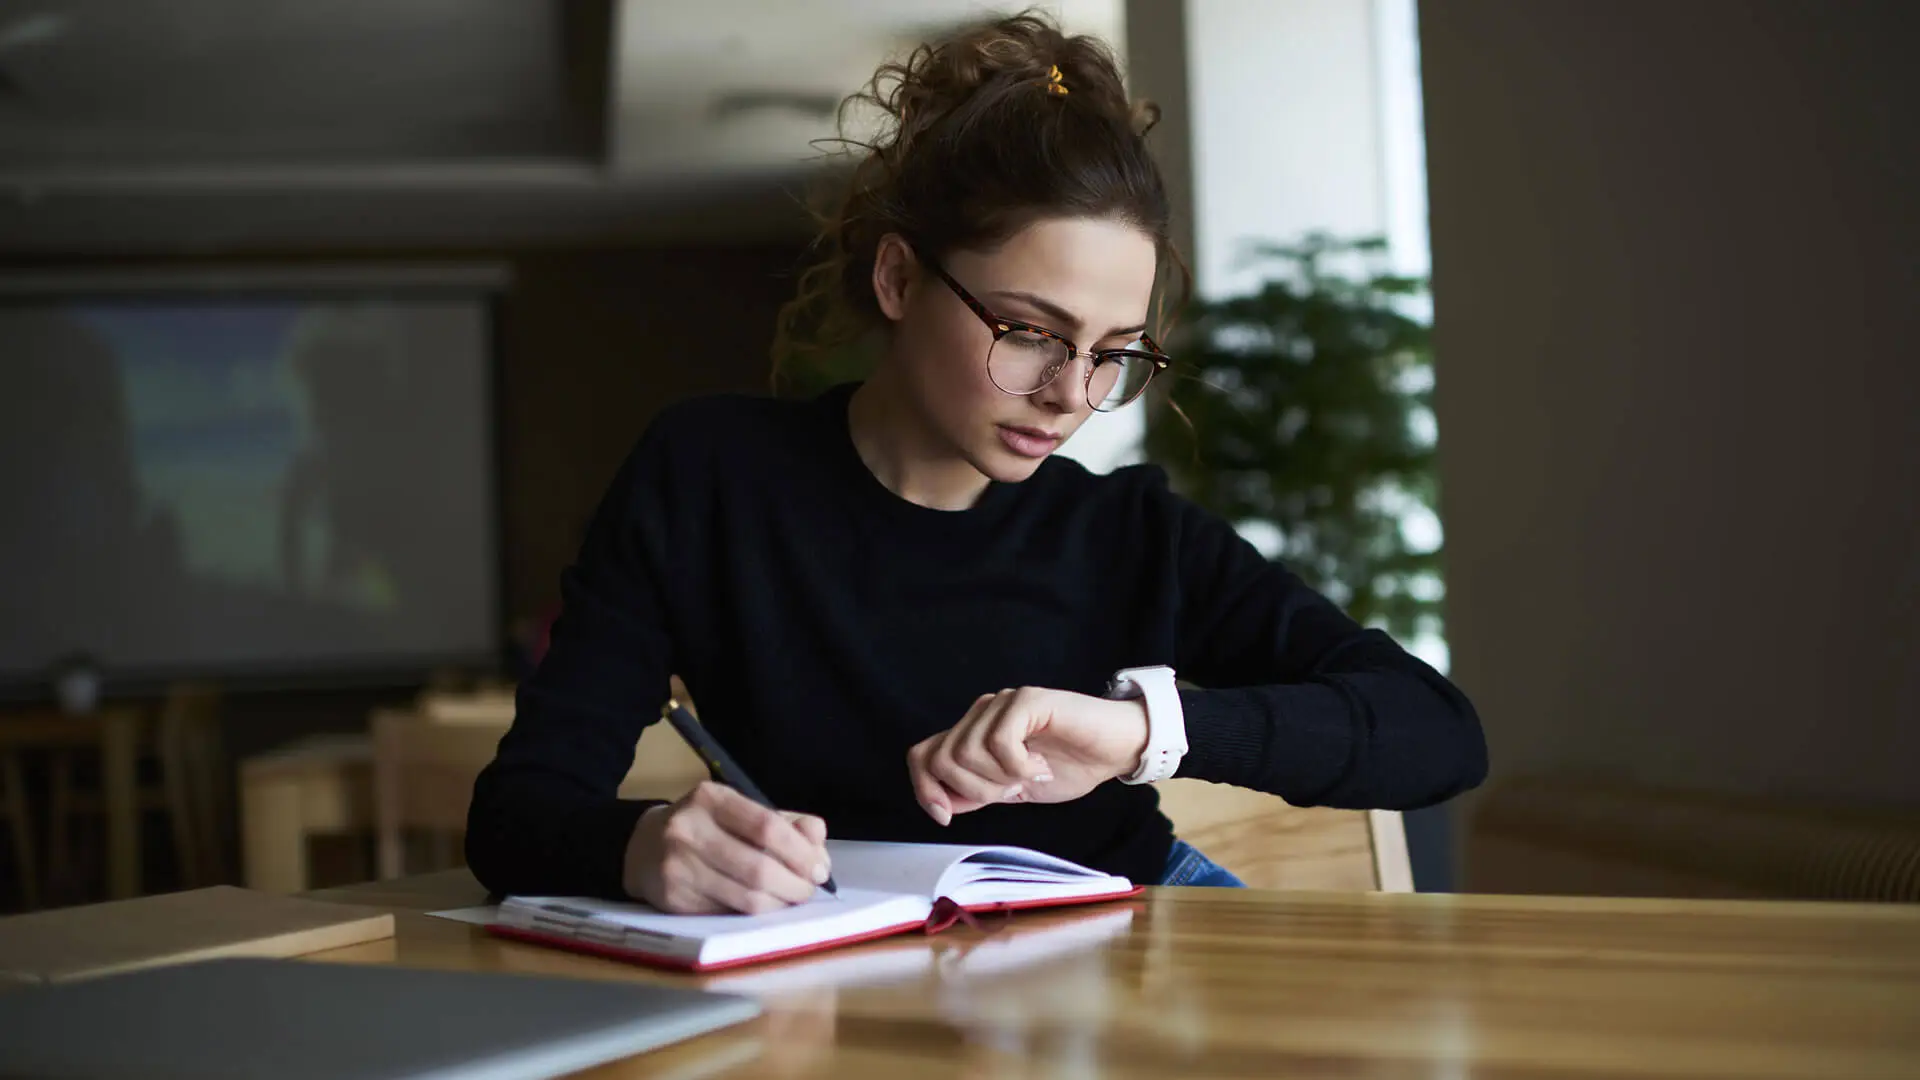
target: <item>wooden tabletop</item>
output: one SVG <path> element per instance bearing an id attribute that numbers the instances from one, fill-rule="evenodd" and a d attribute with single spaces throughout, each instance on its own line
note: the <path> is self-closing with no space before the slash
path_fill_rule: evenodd
<path id="1" fill-rule="evenodd" d="M 477 928 L 416 913 L 483 902 L 483 892 L 465 871 L 311 893 L 396 910 L 397 938 L 321 954 L 317 959 L 675 982 L 753 994 L 767 1010 L 754 1022 L 584 1074 L 593 1077 L 1157 1077 L 1531 1077 L 1898 1078 L 1920 1078 L 1920 908 L 1896 906 L 1157 889 L 1134 901 L 1020 916 L 988 935 L 962 927 L 711 976 L 684 976 L 493 938 Z"/>

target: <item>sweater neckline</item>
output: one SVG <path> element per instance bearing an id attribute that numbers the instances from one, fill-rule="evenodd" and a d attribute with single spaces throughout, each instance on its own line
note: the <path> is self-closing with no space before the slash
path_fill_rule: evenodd
<path id="1" fill-rule="evenodd" d="M 898 495 L 875 476 L 860 455 L 852 437 L 849 414 L 850 399 L 861 384 L 853 382 L 834 386 L 821 395 L 819 402 L 826 415 L 840 468 L 848 471 L 862 501 L 906 527 L 948 532 L 977 529 L 996 516 L 999 509 L 1017 493 L 1018 485 L 989 480 L 987 486 L 971 506 L 961 509 L 943 509 L 924 506 Z"/>

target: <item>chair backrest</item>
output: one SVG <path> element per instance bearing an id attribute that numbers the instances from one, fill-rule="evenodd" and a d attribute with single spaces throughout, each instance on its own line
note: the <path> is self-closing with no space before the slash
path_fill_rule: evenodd
<path id="1" fill-rule="evenodd" d="M 655 722 L 646 729 L 636 747 L 634 761 L 620 788 L 621 797 L 628 798 L 677 799 L 709 776 L 706 765 L 667 722 Z M 670 695 L 697 716 L 698 710 L 680 679 L 675 675 L 670 681 Z"/>
<path id="2" fill-rule="evenodd" d="M 218 684 L 183 682 L 170 685 L 157 717 L 156 744 L 161 757 L 184 885 L 193 886 L 228 882 L 232 877 L 227 824 L 232 818 L 233 765 L 226 757 L 221 729 L 222 691 Z"/>
<path id="3" fill-rule="evenodd" d="M 412 829 L 451 833 L 463 832 L 475 779 L 495 755 L 499 740 L 511 724 L 511 712 L 489 719 L 476 710 L 453 710 L 456 719 L 445 720 L 413 710 L 379 709 L 370 718 L 373 739 L 375 816 L 382 878 L 402 873 L 402 831 Z M 636 747 L 633 761 L 618 791 L 623 798 L 678 798 L 707 775 L 703 764 L 667 724 L 649 725 Z"/>
<path id="4" fill-rule="evenodd" d="M 1174 779 L 1158 784 L 1162 806 L 1180 837 L 1253 887 L 1302 890 L 1412 892 L 1413 882 L 1403 823 L 1399 812 L 1300 808 L 1265 793 L 1189 779 Z"/>
<path id="5" fill-rule="evenodd" d="M 509 688 L 457 692 L 434 689 L 423 690 L 416 702 L 416 710 L 422 715 L 444 723 L 462 723 L 506 725 L 512 721 L 516 707 L 513 691 Z"/>
<path id="6" fill-rule="evenodd" d="M 1267 888 L 1410 892 L 1413 886 L 1403 825 L 1398 812 L 1297 808 L 1272 795 L 1194 780 L 1178 779 L 1159 783 L 1161 802 L 1180 836 L 1253 886 Z M 473 784 L 512 720 L 511 695 L 476 695 L 470 700 L 445 694 L 424 698 L 422 711 L 380 710 L 373 715 L 376 817 L 380 826 L 383 877 L 398 875 L 401 829 L 463 830 Z M 703 763 L 666 723 L 647 727 L 619 793 L 626 798 L 677 798 L 707 776 Z M 691 708 L 696 708 L 676 678 L 672 691 Z"/>
<path id="7" fill-rule="evenodd" d="M 463 829 L 474 779 L 493 757 L 506 724 L 442 723 L 409 710 L 379 709 L 372 714 L 376 817 L 383 830 L 389 827 L 452 830 Z"/>

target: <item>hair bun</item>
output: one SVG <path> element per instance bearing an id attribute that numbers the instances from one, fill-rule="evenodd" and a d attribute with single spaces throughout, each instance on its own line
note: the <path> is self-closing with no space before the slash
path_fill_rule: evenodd
<path id="1" fill-rule="evenodd" d="M 1086 35 L 1069 36 L 1039 15 L 1026 14 L 962 28 L 945 37 L 919 46 L 905 60 L 882 65 L 867 89 L 855 98 L 877 107 L 891 120 L 896 143 L 904 144 L 957 113 L 985 109 L 1006 94 L 1033 92 L 1050 95 L 1079 108 L 1090 108 L 1131 126 L 1132 105 L 1127 99 L 1117 62 L 1110 49 L 1098 39 Z"/>

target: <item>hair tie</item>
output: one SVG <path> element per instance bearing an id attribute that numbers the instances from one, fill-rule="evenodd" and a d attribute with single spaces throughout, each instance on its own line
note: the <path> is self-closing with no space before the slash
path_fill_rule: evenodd
<path id="1" fill-rule="evenodd" d="M 1046 88 L 1048 92 L 1064 96 L 1070 92 L 1064 84 L 1062 73 L 1057 65 L 1051 65 Z"/>

